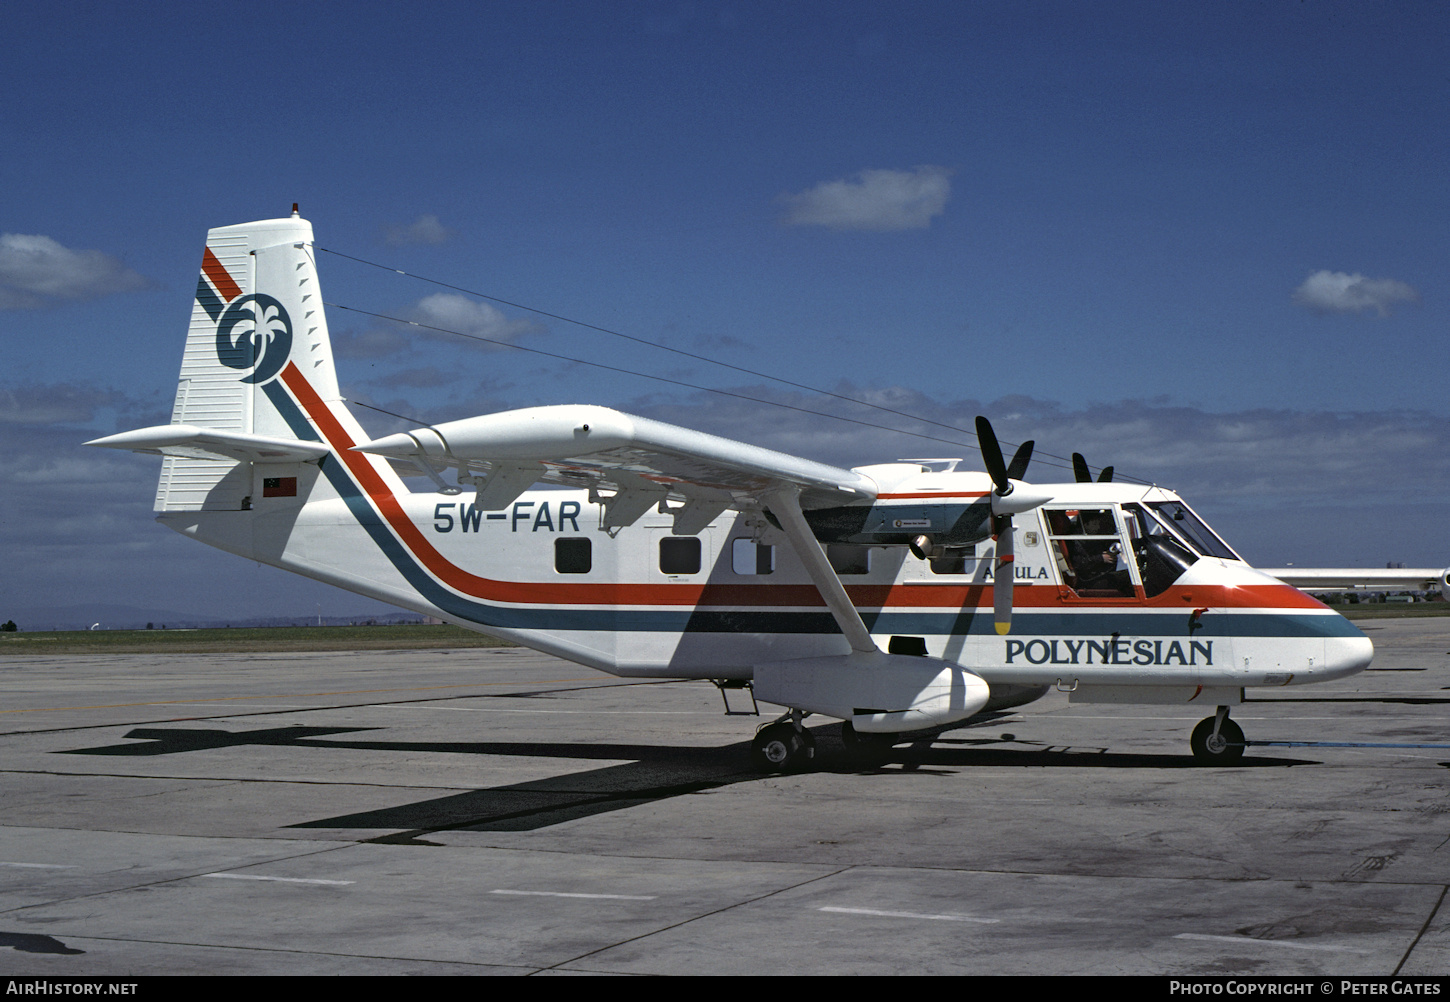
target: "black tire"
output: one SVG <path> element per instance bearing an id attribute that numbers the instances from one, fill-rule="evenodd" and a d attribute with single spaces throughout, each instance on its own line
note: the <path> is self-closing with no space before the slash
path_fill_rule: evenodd
<path id="1" fill-rule="evenodd" d="M 814 755 L 814 740 L 807 740 L 792 724 L 781 722 L 768 725 L 757 733 L 752 743 L 752 763 L 758 771 L 787 773 L 800 771 L 806 767 Z"/>
<path id="2" fill-rule="evenodd" d="M 1212 737 L 1216 718 L 1210 717 L 1200 721 L 1193 731 L 1190 742 L 1194 758 L 1202 765 L 1225 765 L 1235 763 L 1241 759 L 1245 748 L 1245 739 L 1242 729 L 1231 719 L 1225 717 L 1216 739 Z"/>

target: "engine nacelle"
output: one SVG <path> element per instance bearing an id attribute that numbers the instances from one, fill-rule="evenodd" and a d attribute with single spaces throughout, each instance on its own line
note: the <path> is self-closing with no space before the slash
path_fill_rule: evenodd
<path id="1" fill-rule="evenodd" d="M 754 692 L 757 698 L 776 704 L 850 721 L 857 731 L 865 733 L 893 733 L 927 729 L 961 721 L 981 711 L 991 696 L 987 682 L 959 664 L 932 657 L 854 652 L 850 654 L 760 664 L 754 667 Z"/>

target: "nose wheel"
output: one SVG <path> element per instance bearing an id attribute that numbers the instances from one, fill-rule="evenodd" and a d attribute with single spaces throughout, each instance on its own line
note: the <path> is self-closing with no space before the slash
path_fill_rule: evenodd
<path id="1" fill-rule="evenodd" d="M 1242 729 L 1228 717 L 1228 707 L 1220 707 L 1216 716 L 1207 718 L 1199 722 L 1193 730 L 1190 741 L 1193 756 L 1201 765 L 1223 765 L 1235 763 L 1242 757 L 1245 747 L 1245 739 Z"/>

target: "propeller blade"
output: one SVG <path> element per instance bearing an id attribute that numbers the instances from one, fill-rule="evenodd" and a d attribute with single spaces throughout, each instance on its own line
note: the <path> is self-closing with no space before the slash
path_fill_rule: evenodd
<path id="1" fill-rule="evenodd" d="M 1006 474 L 1008 478 L 1020 481 L 1024 479 L 1027 468 L 1031 458 L 1035 442 L 1029 439 L 1020 445 L 1007 467 Z"/>
<path id="2" fill-rule="evenodd" d="M 1013 544 L 1013 526 L 1011 516 L 1001 518 L 995 538 L 995 562 L 993 580 L 994 624 L 997 635 L 1007 635 L 1010 629 L 1013 591 L 1015 575 Z"/>
<path id="3" fill-rule="evenodd" d="M 1012 489 L 999 443 L 989 421 L 983 416 L 976 417 L 976 429 L 983 460 L 986 470 L 994 484 L 999 495 L 1004 496 L 1011 493 Z"/>
<path id="4" fill-rule="evenodd" d="M 1081 483 L 1091 482 L 1092 478 L 1088 466 L 1084 457 L 1079 453 L 1074 452 L 1072 455 L 1072 461 L 1075 481 Z"/>
<path id="5" fill-rule="evenodd" d="M 1114 466 L 1107 466 L 1102 469 L 1098 478 L 1098 482 L 1112 482 L 1114 471 Z"/>

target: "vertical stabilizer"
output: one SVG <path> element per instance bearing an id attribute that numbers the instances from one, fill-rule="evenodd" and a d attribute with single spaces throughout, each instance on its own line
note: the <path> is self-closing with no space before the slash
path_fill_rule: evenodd
<path id="1" fill-rule="evenodd" d="M 290 364 L 295 365 L 328 408 L 344 416 L 317 277 L 311 223 L 294 214 L 289 218 L 259 221 L 212 229 L 208 233 L 171 422 L 222 432 L 294 438 L 298 433 L 273 406 L 266 387 Z M 164 459 L 155 505 L 157 511 L 234 510 L 251 491 L 243 484 L 240 490 L 217 489 L 227 477 L 249 481 L 249 470 L 212 459 L 170 455 Z"/>

